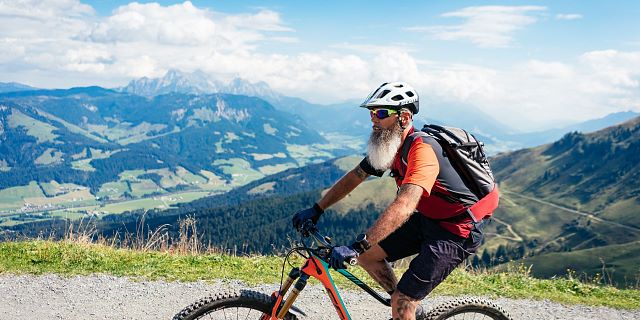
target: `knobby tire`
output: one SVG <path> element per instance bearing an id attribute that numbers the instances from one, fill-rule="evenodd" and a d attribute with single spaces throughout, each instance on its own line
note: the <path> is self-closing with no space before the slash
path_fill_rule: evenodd
<path id="1" fill-rule="evenodd" d="M 472 320 L 479 319 L 485 319 L 502 320 L 512 320 L 508 313 L 501 307 L 492 302 L 477 298 L 458 298 L 442 304 L 429 311 L 426 318 L 430 320 L 461 319 L 468 319 Z"/>
<path id="2" fill-rule="evenodd" d="M 239 312 L 242 308 L 241 314 L 235 314 L 241 319 L 260 319 L 262 314 L 270 315 L 274 302 L 272 298 L 265 294 L 248 290 L 240 290 L 238 291 L 225 291 L 202 299 L 188 306 L 173 317 L 173 320 L 214 319 L 227 319 L 228 313 Z M 297 320 L 296 316 L 288 312 L 284 320 Z M 231 318 L 236 319 L 236 317 Z"/>

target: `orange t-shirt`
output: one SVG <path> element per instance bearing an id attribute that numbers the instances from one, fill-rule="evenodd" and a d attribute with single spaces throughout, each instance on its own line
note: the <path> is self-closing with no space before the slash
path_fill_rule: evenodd
<path id="1" fill-rule="evenodd" d="M 410 147 L 407 158 L 406 170 L 403 178 L 396 176 L 396 183 L 398 187 L 409 183 L 422 187 L 423 193 L 415 209 L 428 218 L 439 220 L 461 216 L 453 221 L 438 221 L 439 225 L 445 230 L 462 237 L 468 237 L 473 226 L 471 217 L 462 215 L 467 209 L 464 204 L 459 201 L 451 201 L 446 198 L 458 199 L 463 198 L 473 201 L 478 200 L 464 184 L 460 177 L 444 154 L 443 150 L 435 140 L 429 143 L 422 139 L 416 137 Z M 369 174 L 380 177 L 385 173 L 372 168 L 366 157 L 359 166 Z M 393 172 L 398 173 L 402 172 L 401 148 L 397 153 L 391 168 Z M 412 134 L 416 129 L 411 129 L 408 135 Z"/>
<path id="2" fill-rule="evenodd" d="M 422 187 L 424 191 L 416 209 L 426 217 L 434 219 L 446 219 L 463 214 L 467 209 L 464 204 L 456 201 L 447 201 L 441 195 L 452 195 L 450 189 L 456 189 L 468 194 L 468 189 L 462 185 L 462 181 L 458 174 L 453 168 L 446 157 L 442 156 L 443 151 L 434 139 L 433 141 L 437 149 L 422 139 L 416 138 L 410 147 L 407 157 L 406 171 L 403 179 L 396 178 L 397 187 L 409 183 Z M 454 221 L 438 221 L 439 225 L 446 230 L 462 237 L 468 237 L 473 226 L 471 217 L 463 217 Z M 401 150 L 399 150 L 392 167 L 396 172 L 401 172 Z M 442 153 L 440 157 L 436 156 L 436 152 Z M 411 130 L 408 135 L 415 131 Z"/>

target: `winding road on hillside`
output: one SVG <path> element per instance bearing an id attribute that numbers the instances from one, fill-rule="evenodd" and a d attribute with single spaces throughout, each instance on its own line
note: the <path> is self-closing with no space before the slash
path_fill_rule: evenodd
<path id="1" fill-rule="evenodd" d="M 553 207 L 564 211 L 581 215 L 598 222 L 615 226 L 636 232 L 640 233 L 640 228 L 635 227 L 619 223 L 601 218 L 596 216 L 592 213 L 584 212 L 560 205 L 547 201 L 537 198 L 527 196 L 517 193 L 505 190 L 500 191 L 511 196 L 514 196 L 529 200 Z"/>
<path id="2" fill-rule="evenodd" d="M 102 319 L 131 319 L 144 320 L 169 319 L 183 308 L 203 297 L 222 290 L 238 289 L 244 287 L 240 282 L 232 281 L 211 283 L 197 282 L 189 283 L 154 281 L 138 281 L 131 279 L 102 275 L 64 277 L 50 274 L 40 276 L 0 274 L 0 320 L 8 319 L 63 319 L 67 320 Z M 583 320 L 610 319 L 625 320 L 640 319 L 640 310 L 625 311 L 602 307 L 594 307 L 579 305 L 570 306 L 547 301 L 519 300 L 499 298 L 493 301 L 507 310 L 515 320 L 546 319 L 579 319 Z M 332 306 L 322 287 L 311 283 L 300 296 L 296 304 L 308 315 L 300 318 L 314 320 L 337 319 Z M 358 319 L 387 320 L 390 316 L 390 310 L 374 300 L 365 293 L 353 291 L 342 291 L 343 299 L 354 320 Z M 423 304 L 429 308 L 445 301 L 446 297 L 428 298 Z M 274 291 L 277 285 L 262 285 L 251 288 L 257 291 L 267 293 Z"/>

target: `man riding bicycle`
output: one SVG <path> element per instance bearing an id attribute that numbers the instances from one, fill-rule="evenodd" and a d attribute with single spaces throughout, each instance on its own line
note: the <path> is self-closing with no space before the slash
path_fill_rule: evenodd
<path id="1" fill-rule="evenodd" d="M 335 247 L 331 254 L 331 266 L 336 269 L 345 268 L 344 262 L 354 258 L 391 295 L 393 319 L 415 319 L 418 304 L 463 261 L 477 250 L 482 241 L 481 222 L 477 222 L 467 213 L 468 209 L 459 199 L 478 201 L 451 164 L 439 143 L 430 137 L 415 138 L 409 148 L 407 163 L 402 163 L 401 150 L 405 139 L 415 131 L 412 120 L 419 110 L 418 93 L 403 81 L 383 84 L 372 92 L 360 106 L 369 109 L 373 126 L 368 145 L 367 156 L 352 170 L 335 183 L 323 197 L 313 207 L 296 213 L 293 218 L 293 224 L 298 229 L 308 218 L 316 223 L 325 210 L 343 198 L 371 175 L 381 177 L 389 168 L 396 179 L 398 191 L 395 199 L 365 233 L 358 235 L 353 245 Z M 398 281 L 389 263 L 414 254 L 418 254 L 411 262 L 408 269 Z M 423 312 L 418 307 L 418 316 Z"/>

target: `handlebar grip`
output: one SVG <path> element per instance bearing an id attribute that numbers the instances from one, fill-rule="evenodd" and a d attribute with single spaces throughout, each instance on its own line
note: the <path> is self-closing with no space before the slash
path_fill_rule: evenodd
<path id="1" fill-rule="evenodd" d="M 357 258 L 351 258 L 348 260 L 348 264 L 352 266 L 358 265 L 357 264 Z"/>

